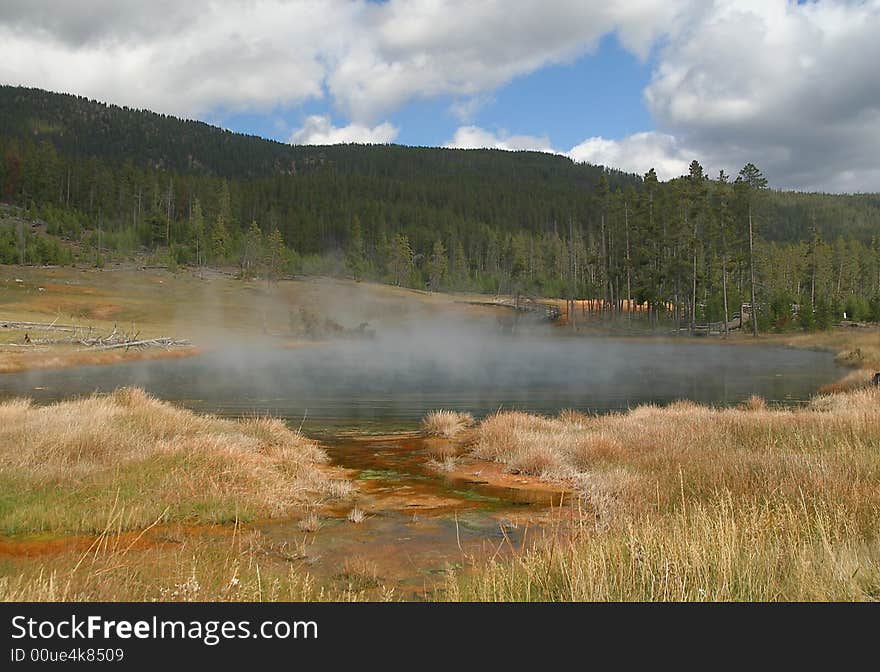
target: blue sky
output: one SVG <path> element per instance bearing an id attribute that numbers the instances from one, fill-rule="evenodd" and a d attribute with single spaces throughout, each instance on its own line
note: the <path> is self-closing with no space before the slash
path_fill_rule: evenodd
<path id="1" fill-rule="evenodd" d="M 500 127 L 519 134 L 549 135 L 555 146 L 570 147 L 590 136 L 620 138 L 639 131 L 653 130 L 654 126 L 641 94 L 650 79 L 651 61 L 643 61 L 622 48 L 615 36 L 603 37 L 597 53 L 584 56 L 569 65 L 553 65 L 511 82 L 496 94 L 495 103 L 478 112 L 475 124 L 489 128 Z"/>
<path id="2" fill-rule="evenodd" d="M 493 131 L 514 135 L 547 136 L 554 147 L 572 147 L 587 137 L 596 136 L 618 139 L 637 132 L 654 130 L 654 125 L 641 93 L 650 81 L 652 60 L 640 58 L 623 48 L 615 36 L 609 35 L 602 39 L 596 51 L 567 63 L 551 65 L 516 79 L 494 91 L 487 92 L 470 117 L 460 118 L 452 109 L 458 97 L 448 96 L 410 101 L 389 116 L 389 121 L 400 129 L 395 142 L 418 146 L 440 146 L 449 142 L 458 127 L 466 123 Z M 267 111 L 236 113 L 213 110 L 204 115 L 205 120 L 234 131 L 262 136 L 284 142 L 308 115 L 329 115 L 335 126 L 344 126 L 348 119 L 333 109 L 332 100 L 309 100 L 299 105 Z"/>
<path id="3" fill-rule="evenodd" d="M 0 10 L 0 82 L 43 88 L 205 121 L 239 131 L 303 145 L 349 142 L 539 150 L 642 174 L 653 167 L 663 180 L 685 173 L 694 158 L 711 174 L 736 173 L 747 161 L 759 165 L 774 187 L 826 191 L 880 191 L 880 39 L 880 0 L 629 0 L 615 3 L 602 0 L 276 0 L 216 2 L 212 0 L 76 0 L 3 0 Z"/>

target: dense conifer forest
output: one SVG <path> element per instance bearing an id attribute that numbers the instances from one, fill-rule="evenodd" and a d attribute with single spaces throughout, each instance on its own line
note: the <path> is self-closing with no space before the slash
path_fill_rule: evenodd
<path id="1" fill-rule="evenodd" d="M 0 97 L 0 263 L 103 264 L 109 259 L 147 258 L 173 268 L 181 265 L 234 267 L 243 275 L 328 274 L 429 289 L 470 290 L 591 299 L 609 316 L 627 315 L 635 302 L 652 321 L 675 320 L 684 326 L 729 319 L 754 300 L 762 329 L 821 329 L 842 318 L 880 320 L 880 194 L 847 195 L 787 192 L 772 189 L 758 167 L 748 164 L 736 175 L 709 174 L 694 160 L 687 175 L 661 183 L 652 169 L 642 177 L 545 153 L 447 149 L 378 145 L 295 146 L 230 132 L 201 123 L 40 90 L 1 86 Z"/>

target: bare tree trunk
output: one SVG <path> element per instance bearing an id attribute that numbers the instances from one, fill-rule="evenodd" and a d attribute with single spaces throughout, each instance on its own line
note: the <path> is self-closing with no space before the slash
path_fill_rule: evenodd
<path id="1" fill-rule="evenodd" d="M 166 244 L 170 247 L 171 243 L 170 238 L 171 221 L 173 201 L 173 183 L 170 177 L 169 182 L 167 198 L 166 225 Z"/>
<path id="2" fill-rule="evenodd" d="M 26 243 L 24 229 L 24 222 L 19 221 L 18 225 L 19 249 L 20 261 L 20 265 L 25 265 Z"/>
<path id="3" fill-rule="evenodd" d="M 626 249 L 626 292 L 627 308 L 629 319 L 632 319 L 632 308 L 631 275 L 630 239 L 629 236 L 628 211 L 628 203 L 624 202 L 625 227 Z"/>
<path id="4" fill-rule="evenodd" d="M 815 310 L 815 289 L 816 271 L 816 267 L 814 262 L 811 274 L 811 309 Z"/>
<path id="5" fill-rule="evenodd" d="M 748 214 L 749 220 L 749 256 L 750 274 L 751 296 L 751 316 L 753 336 L 757 339 L 758 333 L 756 296 L 755 289 L 754 247 L 753 249 L 753 232 L 752 207 L 750 201 Z"/>
<path id="6" fill-rule="evenodd" d="M 603 206 L 600 218 L 600 254 L 602 274 L 603 304 L 603 314 L 606 310 L 607 304 L 609 297 L 609 273 L 608 250 L 606 240 L 606 230 L 605 211 Z"/>
<path id="7" fill-rule="evenodd" d="M 723 298 L 724 322 L 724 333 L 728 335 L 729 331 L 728 327 L 729 321 L 728 299 L 727 288 L 726 259 L 723 255 L 722 258 L 722 276 Z"/>
<path id="8" fill-rule="evenodd" d="M 692 292 L 691 303 L 691 331 L 695 331 L 696 321 L 696 310 L 697 288 L 697 260 L 696 247 L 695 245 L 693 256 Z"/>

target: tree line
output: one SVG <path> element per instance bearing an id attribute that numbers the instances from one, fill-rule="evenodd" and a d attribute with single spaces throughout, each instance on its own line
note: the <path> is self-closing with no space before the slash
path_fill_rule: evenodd
<path id="1" fill-rule="evenodd" d="M 35 232 L 0 227 L 0 261 L 7 263 L 70 263 L 75 257 L 57 250 L 75 249 L 80 262 L 102 264 L 106 258 L 148 254 L 170 265 L 235 265 L 243 276 L 303 273 L 340 275 L 420 288 L 515 293 L 593 300 L 594 308 L 610 318 L 644 318 L 656 325 L 661 319 L 689 328 L 707 322 L 728 322 L 745 307 L 758 306 L 752 329 L 818 328 L 847 316 L 857 320 L 880 319 L 880 196 L 801 194 L 771 190 L 758 167 L 748 163 L 736 176 L 710 175 L 694 160 L 687 175 L 661 183 L 653 169 L 641 177 L 540 153 L 377 146 L 292 147 L 168 117 L 35 90 L 0 86 L 0 200 L 23 209 L 44 227 Z"/>

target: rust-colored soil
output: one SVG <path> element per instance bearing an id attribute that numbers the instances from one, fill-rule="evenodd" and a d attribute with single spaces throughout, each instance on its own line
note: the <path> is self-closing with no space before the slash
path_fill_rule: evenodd
<path id="1" fill-rule="evenodd" d="M 471 458 L 463 458 L 458 461 L 454 469 L 448 472 L 449 477 L 480 481 L 496 487 L 563 494 L 569 490 L 558 482 L 547 481 L 531 475 L 508 473 L 502 463 L 484 461 Z"/>

